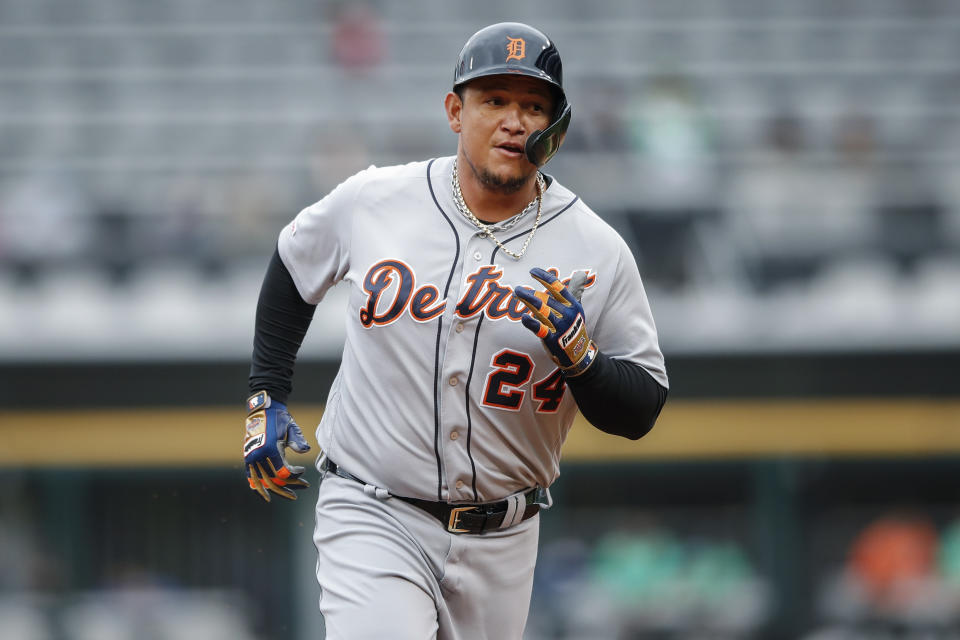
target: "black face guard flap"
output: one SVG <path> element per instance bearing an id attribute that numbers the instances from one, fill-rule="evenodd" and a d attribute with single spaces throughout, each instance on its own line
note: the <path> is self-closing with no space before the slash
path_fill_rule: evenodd
<path id="1" fill-rule="evenodd" d="M 525 153 L 530 162 L 539 167 L 547 163 L 558 150 L 563 142 L 571 119 L 572 111 L 570 104 L 564 101 L 560 114 L 549 127 L 543 130 L 534 131 L 528 138 L 525 145 Z"/>

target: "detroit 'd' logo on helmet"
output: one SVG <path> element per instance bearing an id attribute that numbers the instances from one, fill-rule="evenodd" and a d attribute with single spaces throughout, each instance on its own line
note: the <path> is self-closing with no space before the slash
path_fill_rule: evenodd
<path id="1" fill-rule="evenodd" d="M 515 38 L 507 36 L 508 43 L 506 47 L 507 55 L 504 62 L 509 61 L 512 59 L 517 60 L 521 60 L 525 58 L 525 40 L 521 38 Z"/>
<path id="2" fill-rule="evenodd" d="M 417 288 L 414 269 L 401 260 L 389 259 L 377 262 L 368 269 L 362 283 L 362 288 L 367 294 L 367 300 L 359 310 L 359 320 L 364 327 L 383 326 L 392 323 L 408 313 L 417 322 L 427 322 L 443 314 L 447 307 L 447 299 L 440 299 L 439 287 L 428 283 Z M 455 306 L 456 315 L 461 318 L 467 318 L 483 313 L 491 320 L 506 318 L 512 321 L 519 321 L 527 307 L 513 295 L 512 287 L 501 283 L 502 271 L 495 265 L 485 265 L 465 277 L 466 290 Z M 584 287 L 590 287 L 596 282 L 596 274 L 587 269 L 588 275 Z M 551 267 L 548 271 L 559 277 L 558 269 Z M 572 275 L 561 281 L 566 287 Z"/>

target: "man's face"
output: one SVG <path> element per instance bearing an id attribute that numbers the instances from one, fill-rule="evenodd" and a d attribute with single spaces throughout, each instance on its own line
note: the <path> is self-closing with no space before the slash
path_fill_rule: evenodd
<path id="1" fill-rule="evenodd" d="M 467 84 L 463 89 L 462 101 L 454 94 L 448 94 L 446 105 L 451 128 L 460 134 L 460 150 L 471 170 L 484 188 L 504 193 L 512 193 L 520 190 L 535 173 L 537 167 L 527 159 L 524 148 L 528 135 L 549 126 L 554 107 L 554 99 L 547 82 L 524 76 L 499 75 L 479 78 Z"/>

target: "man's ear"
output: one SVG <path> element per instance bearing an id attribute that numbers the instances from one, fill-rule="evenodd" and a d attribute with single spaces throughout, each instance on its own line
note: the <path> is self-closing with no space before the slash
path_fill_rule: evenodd
<path id="1" fill-rule="evenodd" d="M 455 133 L 461 133 L 461 116 L 463 105 L 461 99 L 456 93 L 451 91 L 446 94 L 444 102 L 445 109 L 450 129 Z"/>

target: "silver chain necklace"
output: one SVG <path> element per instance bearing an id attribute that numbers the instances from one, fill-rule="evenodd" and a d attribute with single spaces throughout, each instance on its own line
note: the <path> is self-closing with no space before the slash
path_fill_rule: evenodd
<path id="1" fill-rule="evenodd" d="M 482 235 L 493 240 L 500 250 L 518 260 L 522 258 L 538 227 L 541 220 L 542 208 L 542 196 L 545 188 L 543 175 L 538 171 L 536 177 L 537 196 L 515 217 L 513 221 L 500 229 L 508 228 L 517 222 L 522 215 L 536 203 L 537 207 L 536 216 L 532 228 L 519 252 L 515 253 L 504 246 L 495 236 L 490 225 L 485 224 L 479 220 L 466 204 L 463 198 L 460 186 L 457 163 L 456 159 L 454 159 L 452 174 L 452 188 L 456 205 L 460 213 L 467 218 L 480 230 Z"/>

